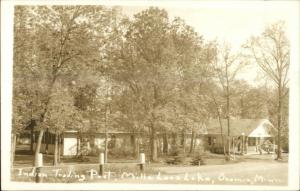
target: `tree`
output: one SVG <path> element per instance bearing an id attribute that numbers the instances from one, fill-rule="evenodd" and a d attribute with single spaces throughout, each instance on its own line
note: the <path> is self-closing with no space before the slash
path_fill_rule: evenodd
<path id="1" fill-rule="evenodd" d="M 36 54 L 34 46 L 36 38 L 34 33 L 32 19 L 33 21 L 34 16 L 32 11 L 32 7 L 26 6 L 15 6 L 14 31 L 14 55 L 13 59 L 14 63 L 13 68 L 13 110 L 12 133 L 13 146 L 12 147 L 12 160 L 14 155 L 15 145 L 16 136 L 24 131 L 28 126 L 31 131 L 31 151 L 33 148 L 33 131 L 36 124 L 36 120 L 38 119 L 41 108 L 43 98 L 45 95 L 43 91 L 39 91 L 39 88 L 42 88 L 44 84 L 43 76 L 43 73 L 37 74 L 36 71 Z M 40 78 L 42 80 L 36 80 Z"/>
<path id="2" fill-rule="evenodd" d="M 224 101 L 224 99 L 222 95 L 222 89 L 214 83 L 206 83 L 205 86 L 207 90 L 208 91 L 204 92 L 204 95 L 207 99 L 209 103 L 206 110 L 210 115 L 211 118 L 217 118 L 220 126 L 220 131 L 223 150 L 224 155 L 226 156 L 226 146 L 224 140 L 224 135 L 223 131 L 224 131 L 222 120 L 224 118 L 226 118 L 226 116 L 223 111 L 225 110 L 224 107 L 226 105 Z"/>
<path id="3" fill-rule="evenodd" d="M 210 43 L 205 43 L 202 36 L 196 33 L 192 27 L 188 25 L 180 18 L 175 18 L 171 24 L 170 31 L 176 55 L 177 65 L 177 71 L 180 75 L 179 83 L 176 88 L 179 88 L 178 95 L 174 96 L 177 104 L 180 106 L 177 110 L 182 122 L 182 130 L 183 138 L 182 142 L 185 143 L 185 131 L 191 130 L 192 134 L 190 148 L 190 153 L 193 153 L 194 138 L 197 131 L 198 124 L 205 122 L 208 116 L 206 110 L 207 101 L 201 93 L 198 92 L 204 92 L 203 86 L 206 82 L 209 75 L 209 66 L 213 57 L 211 56 L 213 53 L 210 46 Z M 182 148 L 185 154 L 185 144 Z"/>
<path id="4" fill-rule="evenodd" d="M 64 88 L 61 83 L 56 83 L 53 89 L 52 93 L 52 97 L 49 103 L 47 113 L 46 112 L 43 125 L 43 129 L 49 129 L 49 132 L 55 135 L 55 139 L 54 156 L 53 164 L 56 166 L 58 164 L 59 152 L 59 137 L 63 132 L 65 128 L 70 127 L 76 129 L 80 129 L 82 122 L 82 118 L 81 114 L 74 105 L 74 98 L 70 94 L 68 88 Z"/>
<path id="5" fill-rule="evenodd" d="M 134 95 L 132 91 L 128 88 L 125 90 L 123 90 L 121 94 L 115 96 L 112 102 L 112 107 L 114 107 L 115 108 L 112 117 L 112 121 L 115 121 L 115 128 L 124 128 L 121 130 L 125 130 L 128 131 L 132 133 L 132 137 L 131 141 L 133 154 L 134 158 L 139 156 L 140 146 L 140 141 L 139 140 L 141 139 L 140 134 L 145 133 L 144 126 L 144 125 L 146 114 L 145 114 L 141 104 L 137 104 L 135 99 L 136 95 Z"/>
<path id="6" fill-rule="evenodd" d="M 250 51 L 250 54 L 254 60 L 266 75 L 271 79 L 277 90 L 277 113 L 276 111 L 277 119 L 277 126 L 278 146 L 277 159 L 281 159 L 281 141 L 282 119 L 283 116 L 282 111 L 282 107 L 283 99 L 287 96 L 288 92 L 288 86 L 289 78 L 288 80 L 289 61 L 290 49 L 289 45 L 289 41 L 285 33 L 285 26 L 283 22 L 278 22 L 266 27 L 265 31 L 259 36 L 251 38 L 245 47 Z"/>
<path id="7" fill-rule="evenodd" d="M 176 17 L 171 23 L 166 12 L 167 11 L 152 7 L 135 15 L 133 20 L 125 19 L 121 22 L 123 24 L 117 27 L 118 30 L 114 36 L 119 39 L 114 46 L 115 51 L 110 59 L 110 67 L 111 77 L 114 81 L 118 82 L 123 89 L 124 95 L 131 95 L 133 100 L 124 98 L 128 109 L 121 112 L 132 120 L 138 125 L 131 124 L 131 128 L 138 126 L 142 130 L 145 125 L 149 130 L 149 137 L 151 148 L 151 156 L 152 160 L 156 160 L 157 156 L 157 134 L 163 134 L 163 152 L 167 153 L 167 132 L 180 133 L 191 127 L 191 121 L 196 122 L 195 115 L 204 120 L 203 113 L 203 105 L 198 92 L 202 90 L 200 87 L 205 80 L 206 65 L 211 61 L 210 51 L 210 47 L 204 44 L 203 40 L 190 26 L 186 25 L 182 19 Z M 174 108 L 182 120 L 175 122 L 178 118 L 168 113 L 173 111 Z M 135 115 L 130 114 L 131 103 L 135 103 Z"/>
<path id="8" fill-rule="evenodd" d="M 174 54 L 171 54 L 172 50 L 172 45 L 170 42 L 170 36 L 168 35 L 169 25 L 168 19 L 166 11 L 152 7 L 135 15 L 133 21 L 129 23 L 127 31 L 125 35 L 126 40 L 121 45 L 122 48 L 119 53 L 117 58 L 113 58 L 111 69 L 113 72 L 113 78 L 129 87 L 133 94 L 136 100 L 135 101 L 142 107 L 139 107 L 147 117 L 145 119 L 142 123 L 149 128 L 150 133 L 151 157 L 152 160 L 156 160 L 157 156 L 157 138 L 156 133 L 158 132 L 157 125 L 158 118 L 157 113 L 168 101 L 173 92 L 176 76 L 174 67 Z"/>
<path id="9" fill-rule="evenodd" d="M 20 30 L 24 30 L 29 32 L 21 34 L 19 30 L 16 36 L 16 44 L 22 46 L 15 46 L 15 58 L 26 56 L 21 54 L 23 49 L 29 58 L 23 59 L 31 64 L 23 65 L 24 69 L 19 70 L 14 77 L 27 77 L 29 82 L 34 82 L 33 85 L 38 85 L 37 92 L 44 96 L 39 96 L 41 103 L 37 113 L 39 117 L 36 119 L 40 132 L 36 149 L 36 157 L 39 152 L 43 135 L 45 129 L 42 128 L 51 98 L 53 88 L 58 79 L 62 80 L 67 85 L 71 80 L 76 78 L 82 74 L 87 66 L 92 66 L 94 71 L 101 69 L 99 61 L 99 50 L 106 42 L 101 41 L 109 24 L 109 11 L 100 6 L 38 6 L 34 7 L 16 7 L 28 15 L 26 22 L 23 26 L 15 25 Z M 31 48 L 31 52 L 26 51 L 29 45 Z M 14 66 L 18 66 L 21 62 L 15 62 Z M 29 43 L 25 47 L 23 42 Z M 20 85 L 26 83 L 19 81 Z"/>
<path id="10" fill-rule="evenodd" d="M 223 46 L 216 46 L 216 55 L 217 55 L 214 60 L 214 71 L 216 72 L 216 76 L 223 91 L 223 95 L 226 101 L 226 105 L 225 112 L 226 110 L 227 128 L 227 149 L 228 153 L 226 154 L 230 155 L 230 146 L 231 142 L 230 137 L 230 117 L 232 110 L 231 104 L 232 92 L 232 82 L 234 81 L 237 74 L 245 65 L 246 64 L 240 60 L 242 59 L 239 59 L 239 54 L 237 54 L 233 53 L 229 45 L 225 43 Z"/>
<path id="11" fill-rule="evenodd" d="M 234 83 L 233 96 L 234 101 L 235 113 L 236 117 L 244 118 L 245 119 L 253 119 L 268 118 L 268 106 L 271 102 L 270 97 L 270 92 L 268 91 L 268 87 L 264 86 L 254 87 L 247 83 L 247 82 L 238 80 Z"/>

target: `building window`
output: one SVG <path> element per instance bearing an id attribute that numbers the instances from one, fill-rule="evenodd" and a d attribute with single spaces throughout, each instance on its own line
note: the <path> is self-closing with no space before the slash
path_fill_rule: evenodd
<path id="1" fill-rule="evenodd" d="M 109 149 L 115 148 L 116 144 L 116 136 L 115 135 L 111 135 L 111 138 L 108 142 L 108 148 L 111 148 Z"/>
<path id="2" fill-rule="evenodd" d="M 212 143 L 212 137 L 208 137 L 208 145 L 211 145 Z"/>

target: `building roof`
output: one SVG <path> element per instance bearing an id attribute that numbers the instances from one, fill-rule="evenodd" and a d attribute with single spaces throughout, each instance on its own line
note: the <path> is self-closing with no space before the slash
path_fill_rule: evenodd
<path id="1" fill-rule="evenodd" d="M 108 130 L 107 133 L 110 134 L 140 134 L 143 132 L 136 132 L 124 131 L 120 131 Z M 83 134 L 105 134 L 105 132 L 104 131 L 90 132 L 92 131 L 88 131 L 84 132 L 80 132 Z M 64 133 L 78 133 L 78 130 L 64 130 Z"/>
<path id="2" fill-rule="evenodd" d="M 266 127 L 266 131 L 260 131 L 262 132 L 261 136 L 267 137 L 271 137 L 270 128 L 274 126 L 266 119 L 230 119 L 230 135 L 233 136 L 239 136 L 243 134 L 243 133 L 247 136 L 251 135 L 256 136 L 252 132 L 260 127 L 261 128 L 265 129 Z M 206 126 L 208 134 L 221 134 L 221 132 L 220 123 L 218 119 L 212 119 L 207 122 Z M 221 120 L 223 134 L 226 135 L 228 134 L 227 122 L 226 118 Z"/>
<path id="3" fill-rule="evenodd" d="M 270 131 L 273 126 L 268 119 L 230 119 L 230 136 L 241 136 L 244 132 L 245 136 L 253 137 L 271 137 L 271 133 Z M 205 124 L 199 123 L 194 124 L 195 133 L 204 135 L 205 134 L 211 134 L 216 135 L 221 134 L 220 123 L 218 119 L 209 119 Z M 133 133 L 138 134 L 143 132 L 134 132 L 122 129 L 118 129 L 110 127 L 107 132 L 110 134 L 131 134 Z M 226 119 L 221 119 L 223 134 L 226 135 L 228 134 L 227 121 Z M 95 131 L 82 131 L 82 133 L 104 134 L 105 132 L 103 128 L 100 128 Z M 66 133 L 77 133 L 77 130 L 69 128 L 67 128 L 63 131 Z M 186 131 L 186 134 L 192 134 L 191 128 Z"/>

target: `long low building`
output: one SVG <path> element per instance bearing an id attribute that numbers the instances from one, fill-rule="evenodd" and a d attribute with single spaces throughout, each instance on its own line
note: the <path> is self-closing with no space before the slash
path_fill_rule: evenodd
<path id="1" fill-rule="evenodd" d="M 274 128 L 270 121 L 267 119 L 230 119 L 230 132 L 228 137 L 227 120 L 210 119 L 204 123 L 198 123 L 182 132 L 179 130 L 177 134 L 172 133 L 171 131 L 163 133 L 157 133 L 156 136 L 158 143 L 158 148 L 162 151 L 166 142 L 167 146 L 167 154 L 172 148 L 172 146 L 182 144 L 183 136 L 182 137 L 184 131 L 184 139 L 187 151 L 189 149 L 193 138 L 193 145 L 195 149 L 200 149 L 208 150 L 219 153 L 222 152 L 222 138 L 225 142 L 229 137 L 233 142 L 236 152 L 251 153 L 259 153 L 259 145 L 262 145 L 266 141 L 274 142 L 273 136 Z M 82 132 L 72 129 L 65 129 L 59 138 L 59 143 L 61 155 L 68 156 L 72 156 L 82 154 L 94 154 L 104 150 L 106 133 L 102 131 L 90 132 Z M 149 145 L 149 138 L 146 134 L 134 132 L 115 130 L 110 130 L 108 133 L 108 148 L 111 150 L 118 150 L 124 152 L 130 152 L 134 150 L 137 145 Z M 54 153 L 55 135 L 49 131 L 46 131 L 43 137 L 41 149 L 41 152 L 50 154 Z M 30 132 L 21 136 L 22 140 L 20 143 L 30 143 Z M 35 147 L 38 135 L 37 130 L 33 138 L 33 150 Z"/>

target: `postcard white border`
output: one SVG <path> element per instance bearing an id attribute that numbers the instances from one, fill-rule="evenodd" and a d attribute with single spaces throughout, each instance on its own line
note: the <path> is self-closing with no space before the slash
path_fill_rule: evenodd
<path id="1" fill-rule="evenodd" d="M 114 190 L 118 189 L 127 190 L 152 190 L 156 189 L 161 190 L 224 190 L 249 190 L 250 186 L 218 185 L 186 185 L 182 184 L 178 185 L 144 184 L 119 184 L 87 183 L 82 184 L 78 183 L 67 184 L 57 183 L 52 184 L 46 183 L 41 184 L 12 182 L 10 180 L 10 159 L 11 121 L 12 107 L 11 103 L 12 99 L 12 82 L 13 38 L 13 9 L 14 5 L 34 5 L 38 4 L 43 5 L 58 4 L 56 5 L 71 4 L 84 4 L 105 5 L 110 6 L 114 5 L 129 6 L 168 6 L 175 7 L 180 6 L 206 8 L 221 8 L 219 9 L 234 8 L 239 9 L 240 7 L 263 8 L 256 6 L 264 1 L 165 1 L 161 2 L 157 1 L 94 1 L 89 0 L 77 1 L 56 0 L 48 1 L 39 1 L 35 0 L 25 1 L 16 1 L 5 0 L 1 2 L 1 115 L 1 185 L 3 190 L 39 190 L 42 188 L 54 190 L 98 190 L 102 189 L 109 190 Z M 293 26 L 290 39 L 291 41 L 290 92 L 289 120 L 290 130 L 290 140 L 289 144 L 290 149 L 289 160 L 289 177 L 288 186 L 278 186 L 274 187 L 268 186 L 251 186 L 251 190 L 296 190 L 299 186 L 299 160 L 299 142 L 300 136 L 299 129 L 300 125 L 299 120 L 299 75 L 300 71 L 299 68 L 300 62 L 299 55 L 300 51 L 299 47 L 300 41 L 299 39 L 300 29 L 299 1 L 267 1 L 272 4 L 280 3 L 284 6 L 291 6 L 290 13 L 291 17 L 289 25 Z"/>

